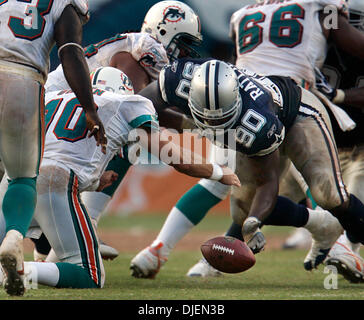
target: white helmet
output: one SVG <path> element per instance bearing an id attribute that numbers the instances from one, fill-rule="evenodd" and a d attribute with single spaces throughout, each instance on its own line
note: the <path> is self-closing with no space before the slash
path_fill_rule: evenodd
<path id="1" fill-rule="evenodd" d="M 150 8 L 145 17 L 141 31 L 148 33 L 153 37 L 162 43 L 166 50 L 168 56 L 171 61 L 175 60 L 183 49 L 189 57 L 197 57 L 199 56 L 195 50 L 190 47 L 200 45 L 202 41 L 201 28 L 201 24 L 199 18 L 193 10 L 187 5 L 179 1 L 160 1 Z"/>
<path id="2" fill-rule="evenodd" d="M 239 84 L 237 76 L 233 69 L 227 63 L 216 60 L 212 60 L 202 64 L 194 73 L 190 88 L 188 103 L 193 117 L 197 126 L 202 129 L 210 129 L 214 130 L 221 129 L 229 129 L 234 125 L 236 118 L 240 115 L 242 107 L 242 101 L 239 92 Z"/>
<path id="3" fill-rule="evenodd" d="M 133 86 L 130 80 L 126 74 L 120 70 L 112 67 L 101 67 L 91 72 L 91 79 L 92 87 L 98 89 L 115 93 L 117 94 L 130 95 L 134 94 Z"/>
<path id="4" fill-rule="evenodd" d="M 349 20 L 350 24 L 356 27 L 362 31 L 364 31 L 364 1 L 362 0 L 348 0 L 347 3 L 348 3 L 349 13 Z"/>

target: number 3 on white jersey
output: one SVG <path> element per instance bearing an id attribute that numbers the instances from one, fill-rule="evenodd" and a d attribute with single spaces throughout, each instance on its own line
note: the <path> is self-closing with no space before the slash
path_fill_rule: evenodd
<path id="1" fill-rule="evenodd" d="M 51 10 L 53 4 L 53 0 L 38 0 L 36 5 L 31 4 L 27 6 L 24 13 L 24 17 L 9 17 L 8 26 L 15 37 L 32 41 L 41 37 L 44 31 L 45 23 L 44 16 L 48 14 Z M 16 1 L 24 3 L 24 2 L 31 3 L 33 0 L 18 0 Z M 9 0 L 5 0 L 0 2 L 0 6 L 5 5 Z"/>

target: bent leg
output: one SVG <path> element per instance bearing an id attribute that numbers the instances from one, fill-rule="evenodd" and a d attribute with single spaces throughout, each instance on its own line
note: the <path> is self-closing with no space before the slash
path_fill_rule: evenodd
<path id="1" fill-rule="evenodd" d="M 364 240 L 364 204 L 353 195 L 348 192 L 343 181 L 341 169 L 335 143 L 332 134 L 330 121 L 327 112 L 318 99 L 307 91 L 303 89 L 302 94 L 302 100 L 297 119 L 287 135 L 284 149 L 286 153 L 290 158 L 309 186 L 314 199 L 319 206 L 329 211 L 337 217 L 343 228 L 358 239 Z"/>
<path id="2" fill-rule="evenodd" d="M 56 264 L 59 271 L 59 277 L 56 287 L 88 288 L 93 287 L 102 287 L 104 283 L 104 270 L 101 257 L 99 251 L 99 245 L 91 222 L 85 208 L 80 200 L 78 189 L 78 180 L 72 171 L 68 172 L 61 168 L 53 166 L 42 167 L 38 182 L 38 203 L 35 218 L 56 254 L 61 262 Z"/>

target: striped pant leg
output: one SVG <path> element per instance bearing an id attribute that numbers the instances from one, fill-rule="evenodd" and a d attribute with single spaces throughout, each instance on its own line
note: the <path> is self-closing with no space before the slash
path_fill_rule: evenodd
<path id="1" fill-rule="evenodd" d="M 329 117 L 325 108 L 315 96 L 306 90 L 302 89 L 302 97 L 299 112 L 294 124 L 289 131 L 286 137 L 283 149 L 292 161 L 307 183 L 315 200 L 320 207 L 330 210 L 349 200 L 349 195 L 344 184 L 341 171 L 336 145 L 333 136 Z"/>
<path id="2" fill-rule="evenodd" d="M 80 199 L 80 195 L 78 191 L 78 178 L 72 171 L 68 172 L 66 170 L 51 166 L 52 167 L 42 167 L 38 180 L 38 203 L 35 218 L 61 262 L 64 262 L 80 266 L 87 272 L 90 278 L 99 287 L 103 287 L 105 276 L 104 268 L 99 250 L 98 240 L 87 212 Z"/>

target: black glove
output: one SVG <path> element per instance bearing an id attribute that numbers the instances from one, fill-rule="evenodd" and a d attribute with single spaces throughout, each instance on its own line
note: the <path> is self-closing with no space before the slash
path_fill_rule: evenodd
<path id="1" fill-rule="evenodd" d="M 319 91 L 325 95 L 330 101 L 333 101 L 337 94 L 337 90 L 334 88 L 328 83 L 326 78 L 324 74 L 316 67 L 315 67 L 316 87 L 318 90 Z"/>

